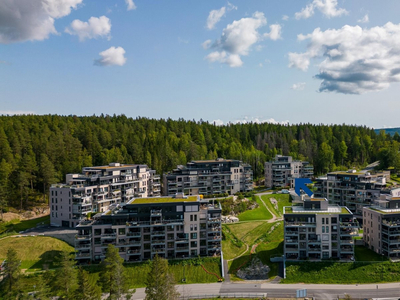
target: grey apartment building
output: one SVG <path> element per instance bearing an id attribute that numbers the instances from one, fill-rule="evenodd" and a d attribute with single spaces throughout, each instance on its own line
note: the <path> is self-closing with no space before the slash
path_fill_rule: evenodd
<path id="1" fill-rule="evenodd" d="M 320 197 L 327 198 L 331 203 L 347 207 L 356 215 L 361 216 L 362 214 L 363 207 L 370 205 L 374 200 L 379 198 L 381 191 L 386 185 L 386 181 L 390 178 L 390 172 L 386 171 L 380 172 L 360 171 L 350 170 L 346 171 L 332 172 L 323 177 L 316 179 L 314 195 L 316 197 Z"/>
<path id="2" fill-rule="evenodd" d="M 305 161 L 301 161 L 293 160 L 292 156 L 287 156 L 277 155 L 273 161 L 267 162 L 265 164 L 265 186 L 270 188 L 279 187 L 285 187 L 289 186 L 292 187 L 294 186 L 293 181 L 296 178 L 313 178 L 313 166 L 309 162 Z"/>
<path id="3" fill-rule="evenodd" d="M 127 203 L 116 205 L 106 212 L 99 215 L 93 220 L 82 220 L 77 227 L 78 232 L 75 245 L 76 257 L 80 263 L 87 263 L 91 261 L 99 261 L 104 259 L 107 247 L 110 243 L 118 247 L 120 256 L 127 262 L 140 261 L 152 259 L 156 254 L 167 259 L 184 258 L 203 256 L 218 256 L 221 252 L 221 208 L 219 204 L 213 204 L 206 200 L 202 200 L 199 196 L 184 196 L 179 194 L 174 197 L 152 198 L 136 198 Z"/>
<path id="4" fill-rule="evenodd" d="M 286 260 L 296 261 L 305 259 L 318 260 L 333 258 L 344 260 L 354 260 L 354 243 L 353 236 L 358 235 L 358 225 L 351 212 L 348 208 L 335 205 L 329 205 L 327 199 L 306 197 L 303 202 L 303 206 L 284 207 L 284 254 Z"/>
<path id="5" fill-rule="evenodd" d="M 95 213 L 107 211 L 111 204 L 125 203 L 135 197 L 141 197 L 160 196 L 161 191 L 160 180 L 160 176 L 156 174 L 154 170 L 150 170 L 147 165 L 111 163 L 107 166 L 84 167 L 81 174 L 66 174 L 66 183 L 52 185 L 49 192 L 50 218 L 50 225 L 55 226 L 75 227 L 81 219 L 85 219 L 88 213 Z"/>
<path id="6" fill-rule="evenodd" d="M 186 166 L 180 165 L 170 173 L 164 174 L 163 181 L 163 195 L 173 195 L 176 193 L 183 193 L 186 195 L 209 195 L 225 193 L 232 195 L 238 192 L 247 192 L 253 190 L 253 172 L 250 165 L 244 163 L 238 160 L 217 158 L 216 160 L 206 160 L 189 162 Z"/>
<path id="7" fill-rule="evenodd" d="M 372 250 L 378 253 L 393 259 L 400 259 L 400 197 L 394 197 L 390 195 L 382 195 L 379 200 L 375 200 L 373 204 L 369 207 L 363 207 L 363 240 L 365 245 Z"/>

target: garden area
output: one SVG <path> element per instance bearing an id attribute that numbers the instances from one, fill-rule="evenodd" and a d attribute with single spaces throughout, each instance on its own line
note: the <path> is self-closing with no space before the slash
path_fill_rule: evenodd
<path id="1" fill-rule="evenodd" d="M 42 217 L 26 220 L 22 220 L 16 219 L 6 222 L 0 221 L 0 237 L 3 236 L 17 234 L 22 231 L 35 227 L 38 225 L 46 225 L 50 224 L 50 215 Z"/>

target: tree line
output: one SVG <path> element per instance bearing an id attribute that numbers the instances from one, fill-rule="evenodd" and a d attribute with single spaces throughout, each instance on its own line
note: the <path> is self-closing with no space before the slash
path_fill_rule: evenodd
<path id="1" fill-rule="evenodd" d="M 26 292 L 27 287 L 22 284 L 20 280 L 21 276 L 20 263 L 16 250 L 12 249 L 8 249 L 6 261 L 0 274 L 4 279 L 0 284 L 2 299 L 26 299 L 49 300 L 57 296 L 61 299 L 88 300 L 97 300 L 104 299 L 104 296 L 111 300 L 122 299 L 130 300 L 135 290 L 128 287 L 128 275 L 123 264 L 123 260 L 120 256 L 118 250 L 114 245 L 110 244 L 107 249 L 105 260 L 100 264 L 101 271 L 98 279 L 96 276 L 91 276 L 89 272 L 82 267 L 77 267 L 74 259 L 74 255 L 67 251 L 61 252 L 58 264 L 58 268 L 54 271 L 46 271 L 41 275 L 36 275 L 32 291 Z M 150 268 L 146 279 L 145 300 L 176 300 L 179 296 L 175 286 L 175 280 L 172 274 L 169 270 L 168 261 L 156 255 L 150 264 Z"/>
<path id="2" fill-rule="evenodd" d="M 346 125 L 318 125 L 308 124 L 282 125 L 266 123 L 230 124 L 219 126 L 209 122 L 184 120 L 137 118 L 129 118 L 124 115 L 77 116 L 37 115 L 3 116 L 0 119 L 0 207 L 11 206 L 22 210 L 27 204 L 29 199 L 45 198 L 50 184 L 64 181 L 67 173 L 80 172 L 83 166 L 105 165 L 111 162 L 132 163 L 144 163 L 161 174 L 195 159 L 214 159 L 219 157 L 243 160 L 252 166 L 255 179 L 262 178 L 264 173 L 264 163 L 272 159 L 276 154 L 291 155 L 296 159 L 307 160 L 314 165 L 315 174 L 319 174 L 338 169 L 364 165 L 383 157 L 383 168 L 396 165 L 400 139 L 399 135 L 390 136 L 383 132 L 376 134 L 373 129 L 364 126 Z"/>

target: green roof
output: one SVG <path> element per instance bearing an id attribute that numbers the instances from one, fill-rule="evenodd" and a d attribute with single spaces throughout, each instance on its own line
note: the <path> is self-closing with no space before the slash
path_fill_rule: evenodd
<path id="1" fill-rule="evenodd" d="M 143 198 L 137 198 L 130 202 L 129 204 L 137 204 L 156 203 L 165 203 L 184 202 L 196 202 L 198 198 L 197 196 L 189 196 L 186 198 L 181 198 L 163 197 Z"/>

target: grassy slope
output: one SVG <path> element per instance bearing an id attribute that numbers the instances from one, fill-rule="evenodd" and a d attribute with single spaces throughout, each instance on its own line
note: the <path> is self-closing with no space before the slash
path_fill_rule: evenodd
<path id="1" fill-rule="evenodd" d="M 39 224 L 43 223 L 44 224 L 49 224 L 50 222 L 50 216 L 46 216 L 42 217 L 28 220 L 14 220 L 7 222 L 0 222 L 0 235 L 6 232 L 10 231 L 14 231 L 17 233 L 33 227 L 35 227 Z"/>
<path id="2" fill-rule="evenodd" d="M 269 220 L 273 217 L 271 213 L 267 210 L 262 202 L 259 198 L 258 196 L 256 197 L 259 207 L 255 209 L 247 211 L 242 213 L 238 216 L 240 221 L 260 220 Z"/>
<path id="3" fill-rule="evenodd" d="M 223 225 L 229 227 L 230 230 L 237 238 L 242 239 L 247 233 L 265 222 L 261 221 L 256 221 L 252 222 L 244 222 L 229 224 Z"/>
<path id="4" fill-rule="evenodd" d="M 288 194 L 269 194 L 267 195 L 263 195 L 262 198 L 266 204 L 275 214 L 279 215 L 283 215 L 283 207 L 287 206 L 291 206 L 292 204 L 291 196 Z M 278 201 L 278 209 L 279 211 L 276 210 L 274 204 L 273 206 L 270 200 L 272 197 Z"/>
<path id="5" fill-rule="evenodd" d="M 21 261 L 21 268 L 31 271 L 41 270 L 45 264 L 50 268 L 54 267 L 54 263 L 56 262 L 56 258 L 63 250 L 73 252 L 74 248 L 62 241 L 54 238 L 41 236 L 34 237 L 22 237 L 18 238 L 12 237 L 5 238 L 0 241 L 0 260 L 5 260 L 8 249 L 12 248 L 16 250 L 19 258 Z"/>
<path id="6" fill-rule="evenodd" d="M 380 262 L 389 260 L 387 257 L 383 256 L 382 256 L 371 250 L 363 246 L 355 246 L 355 257 L 356 261 L 362 261 L 366 262 L 366 261 L 370 262 L 375 261 Z"/>

